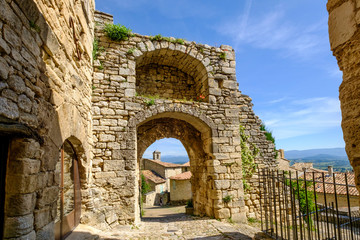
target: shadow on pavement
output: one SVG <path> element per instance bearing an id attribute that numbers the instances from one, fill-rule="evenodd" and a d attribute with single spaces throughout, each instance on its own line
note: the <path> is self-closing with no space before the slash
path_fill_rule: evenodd
<path id="1" fill-rule="evenodd" d="M 94 234 L 87 232 L 78 231 L 74 231 L 65 239 L 68 240 L 96 240 L 100 239 L 99 235 Z"/>
<path id="2" fill-rule="evenodd" d="M 202 237 L 191 238 L 190 240 L 231 240 L 251 240 L 252 238 L 246 235 L 242 234 L 238 232 L 228 232 L 217 235 Z"/>

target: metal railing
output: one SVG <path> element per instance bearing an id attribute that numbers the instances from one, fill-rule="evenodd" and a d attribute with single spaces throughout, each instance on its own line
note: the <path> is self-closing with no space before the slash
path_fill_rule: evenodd
<path id="1" fill-rule="evenodd" d="M 331 175 L 326 173 L 273 171 L 264 169 L 259 171 L 260 210 L 261 214 L 261 227 L 263 232 L 275 239 L 328 239 L 339 239 L 343 240 L 352 239 L 360 239 L 359 194 L 355 186 L 348 183 L 354 183 L 354 173 L 335 173 Z"/>

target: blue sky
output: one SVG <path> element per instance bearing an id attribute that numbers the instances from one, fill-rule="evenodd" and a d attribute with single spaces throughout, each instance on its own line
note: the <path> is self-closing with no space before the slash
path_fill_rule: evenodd
<path id="1" fill-rule="evenodd" d="M 342 79 L 342 75 L 331 52 L 328 39 L 326 1 L 302 0 L 219 0 L 180 0 L 176 1 L 162 0 L 97 0 L 95 9 L 114 15 L 114 23 L 120 23 L 130 28 L 135 32 L 146 35 L 154 35 L 159 34 L 181 38 L 201 43 L 217 46 L 224 44 L 233 46 L 236 52 L 237 68 L 237 80 L 242 93 L 250 96 L 253 100 L 255 112 L 272 132 L 276 139 L 276 146 L 285 150 L 340 147 L 344 146 L 340 124 L 341 120 L 340 104 L 338 98 L 338 89 Z M 159 149 L 165 155 L 181 155 L 186 154 L 178 140 L 165 140 L 160 143 L 156 143 L 144 154 L 147 155 L 155 149 Z"/>

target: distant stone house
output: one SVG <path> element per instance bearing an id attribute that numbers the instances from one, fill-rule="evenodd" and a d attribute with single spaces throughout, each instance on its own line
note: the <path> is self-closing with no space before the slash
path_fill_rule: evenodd
<path id="1" fill-rule="evenodd" d="M 183 164 L 182 167 L 182 172 L 185 172 L 190 171 L 190 162 L 187 162 Z"/>
<path id="2" fill-rule="evenodd" d="M 166 180 L 160 176 L 154 171 L 150 170 L 142 170 L 141 172 L 144 176 L 146 180 L 146 182 L 150 185 L 151 191 L 155 191 L 157 193 L 162 193 L 164 192 Z"/>
<path id="3" fill-rule="evenodd" d="M 163 162 L 159 160 L 157 160 L 143 159 L 144 166 L 144 170 L 151 170 L 155 172 L 164 179 L 166 180 L 166 183 L 164 187 L 164 191 L 170 191 L 170 182 L 169 177 L 182 173 L 182 165 L 178 164 Z"/>
<path id="4" fill-rule="evenodd" d="M 336 188 L 337 204 L 339 208 L 347 208 L 348 206 L 347 197 L 347 193 L 349 196 L 350 208 L 359 207 L 359 193 L 356 187 L 355 182 L 355 176 L 354 172 L 350 172 L 346 173 L 348 187 L 348 191 L 346 187 L 345 173 L 340 172 L 336 172 L 335 175 Z M 315 177 L 318 182 L 315 187 L 317 195 L 317 203 L 325 204 L 324 191 L 326 194 L 326 201 L 328 205 L 332 203 L 335 205 L 336 204 L 335 197 L 335 191 L 333 183 L 334 181 L 332 174 L 328 174 L 324 175 L 325 189 L 322 183 L 322 174 L 316 173 Z"/>
<path id="5" fill-rule="evenodd" d="M 190 167 L 190 163 L 188 162 L 184 164 L 177 164 L 165 162 L 161 162 L 161 153 L 157 150 L 153 152 L 153 160 L 149 159 L 142 159 L 144 171 L 143 169 L 142 172 L 146 180 L 151 186 L 152 189 L 157 196 L 154 198 L 159 199 L 159 195 L 165 192 L 170 194 L 170 201 L 174 202 L 178 202 L 180 201 L 184 202 L 192 198 L 191 181 L 190 183 L 191 176 Z M 160 202 L 155 199 L 154 204 L 156 205 Z M 147 196 L 147 198 L 152 198 L 152 196 Z"/>
<path id="6" fill-rule="evenodd" d="M 147 193 L 143 196 L 143 201 L 146 206 L 150 206 L 159 205 L 160 203 L 160 198 L 162 198 L 162 203 L 165 198 L 167 200 L 163 202 L 168 202 L 168 197 L 164 191 L 165 187 L 166 180 L 160 176 L 155 172 L 150 170 L 142 170 L 141 173 L 145 178 L 146 182 L 150 185 L 150 189 L 151 191 Z"/>
<path id="7" fill-rule="evenodd" d="M 170 200 L 172 203 L 177 202 L 185 203 L 187 201 L 191 199 L 192 199 L 191 180 L 192 175 L 190 171 L 187 171 L 180 174 L 170 177 Z"/>

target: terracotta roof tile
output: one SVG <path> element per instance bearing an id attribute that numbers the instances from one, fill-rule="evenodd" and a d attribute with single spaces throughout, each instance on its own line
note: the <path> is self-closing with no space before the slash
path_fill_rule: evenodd
<path id="1" fill-rule="evenodd" d="M 148 159 L 146 160 L 148 160 L 158 164 L 162 166 L 171 168 L 182 167 L 182 165 L 178 164 L 171 163 L 159 161 Z"/>
<path id="2" fill-rule="evenodd" d="M 150 170 L 142 170 L 142 174 L 144 175 L 145 179 L 153 182 L 156 184 L 164 183 L 167 181 L 164 179 L 154 171 Z"/>
<path id="3" fill-rule="evenodd" d="M 345 185 L 346 183 L 345 178 L 345 173 L 343 173 L 337 172 L 336 174 L 335 172 L 336 189 L 336 193 L 340 195 L 345 195 L 347 194 L 347 190 Z M 349 186 L 348 188 L 349 192 L 349 195 L 354 196 L 359 196 L 359 192 L 357 190 L 355 182 L 355 175 L 352 171 L 347 173 L 347 182 Z M 333 182 L 334 182 L 333 176 L 328 175 L 330 174 L 326 174 L 324 175 L 325 187 L 325 192 L 328 194 L 334 194 L 335 192 L 334 186 Z M 321 173 L 315 173 L 314 175 L 315 181 L 317 181 L 316 185 L 315 183 L 316 192 L 320 193 L 324 193 L 324 189 L 322 175 Z M 313 174 L 307 171 L 306 175 L 306 179 L 308 180 L 312 180 L 313 178 Z M 300 177 L 303 178 L 303 176 Z"/>
<path id="4" fill-rule="evenodd" d="M 189 161 L 185 163 L 181 166 L 187 167 L 190 167 L 190 162 Z"/>
<path id="5" fill-rule="evenodd" d="M 180 174 L 169 177 L 170 179 L 177 180 L 187 180 L 191 179 L 192 174 L 191 173 L 190 171 L 186 171 L 188 172 L 184 172 Z"/>

